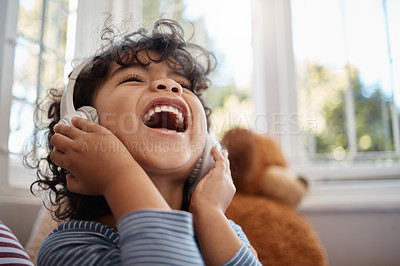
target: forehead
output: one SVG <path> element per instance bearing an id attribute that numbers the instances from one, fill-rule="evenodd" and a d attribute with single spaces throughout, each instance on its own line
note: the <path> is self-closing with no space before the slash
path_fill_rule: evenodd
<path id="1" fill-rule="evenodd" d="M 115 71 L 119 69 L 123 69 L 135 66 L 138 66 L 148 70 L 157 69 L 166 69 L 170 73 L 177 74 L 184 77 L 186 76 L 184 69 L 181 65 L 176 59 L 171 56 L 161 61 L 160 62 L 161 53 L 156 51 L 150 50 L 143 50 L 138 52 L 134 57 L 133 53 L 128 54 L 121 58 L 121 64 L 115 60 L 110 65 L 108 73 L 112 75 Z"/>

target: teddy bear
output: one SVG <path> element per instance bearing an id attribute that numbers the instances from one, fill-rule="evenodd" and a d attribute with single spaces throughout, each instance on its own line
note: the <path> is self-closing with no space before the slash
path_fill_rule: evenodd
<path id="1" fill-rule="evenodd" d="M 288 164 L 278 144 L 271 136 L 265 135 L 258 135 L 246 129 L 240 128 L 235 128 L 226 132 L 221 142 L 222 145 L 228 149 L 231 166 L 231 173 L 238 192 L 247 194 L 262 195 L 282 202 L 294 207 L 298 205 L 307 192 L 307 181 L 298 175 L 288 167 Z"/>
<path id="2" fill-rule="evenodd" d="M 264 265 L 327 265 L 326 254 L 318 236 L 306 219 L 295 209 L 307 193 L 307 182 L 305 178 L 299 176 L 289 168 L 288 164 L 277 142 L 270 136 L 257 134 L 249 130 L 240 128 L 234 128 L 225 133 L 221 141 L 222 146 L 228 150 L 232 177 L 237 191 L 226 213 L 227 217 L 241 226 L 258 255 L 260 261 Z"/>

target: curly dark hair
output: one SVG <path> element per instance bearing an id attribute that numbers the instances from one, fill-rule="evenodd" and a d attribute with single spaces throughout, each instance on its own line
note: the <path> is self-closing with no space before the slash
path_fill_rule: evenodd
<path id="1" fill-rule="evenodd" d="M 77 79 L 74 90 L 74 101 L 75 109 L 84 106 L 92 106 L 93 97 L 96 91 L 105 80 L 111 64 L 115 62 L 122 66 L 128 66 L 134 63 L 145 65 L 153 62 L 158 63 L 166 60 L 170 66 L 179 69 L 191 83 L 191 90 L 197 95 L 204 107 L 206 114 L 208 127 L 210 123 L 211 110 L 207 107 L 203 94 L 209 85 L 208 75 L 215 68 L 216 62 L 214 55 L 205 49 L 184 39 L 184 31 L 178 22 L 167 19 L 159 19 L 150 32 L 143 28 L 133 33 L 117 37 L 114 30 L 106 22 L 101 39 L 107 43 L 96 54 L 88 65 L 82 70 Z M 38 151 L 40 145 L 35 144 L 33 150 L 25 155 L 24 162 L 31 168 L 37 169 L 37 180 L 32 183 L 30 187 L 32 194 L 36 186 L 41 190 L 45 191 L 51 205 L 46 207 L 52 211 L 55 218 L 59 220 L 77 219 L 84 220 L 94 220 L 111 213 L 109 206 L 103 196 L 89 196 L 73 193 L 68 190 L 66 184 L 66 170 L 59 167 L 50 160 L 50 154 L 54 147 L 49 142 L 54 133 L 53 129 L 60 119 L 60 102 L 63 90 L 52 89 L 45 101 L 45 107 L 38 105 L 37 112 L 47 111 L 47 118 L 51 121 L 44 126 L 39 126 L 40 122 L 36 123 L 36 134 L 45 135 L 42 146 L 45 150 L 46 157 L 40 157 Z M 157 51 L 160 56 L 156 58 L 152 58 L 147 62 L 142 62 L 138 56 L 139 51 Z"/>

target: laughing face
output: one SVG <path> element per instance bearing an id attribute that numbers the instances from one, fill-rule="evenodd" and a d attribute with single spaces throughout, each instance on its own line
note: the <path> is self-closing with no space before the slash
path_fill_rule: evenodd
<path id="1" fill-rule="evenodd" d="M 112 131 L 124 144 L 129 150 L 133 157 L 144 169 L 150 175 L 172 175 L 180 178 L 188 176 L 202 153 L 206 139 L 207 128 L 206 118 L 203 106 L 197 97 L 190 89 L 191 83 L 180 72 L 172 67 L 164 60 L 161 64 L 153 62 L 146 66 L 139 64 L 133 64 L 125 68 L 113 62 L 106 80 L 99 88 L 94 98 L 94 106 L 98 111 L 100 124 Z M 148 60 L 146 53 L 141 51 L 143 60 Z M 150 51 L 149 54 L 153 59 L 157 54 Z"/>

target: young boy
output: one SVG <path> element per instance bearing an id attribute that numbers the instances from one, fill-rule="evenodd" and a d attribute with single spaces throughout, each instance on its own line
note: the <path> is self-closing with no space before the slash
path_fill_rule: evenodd
<path id="1" fill-rule="evenodd" d="M 213 147 L 211 152 L 215 162 L 214 166 L 194 188 L 199 171 L 207 155 L 208 125 L 208 111 L 200 94 L 209 86 L 207 76 L 213 68 L 212 54 L 199 46 L 186 42 L 183 37 L 183 31 L 179 24 L 170 20 L 161 20 L 156 22 L 150 35 L 143 30 L 127 35 L 119 42 L 111 41 L 109 46 L 91 60 L 79 74 L 74 87 L 74 107 L 91 106 L 97 111 L 99 124 L 78 117 L 72 118 L 72 125 L 60 124 L 59 99 L 55 99 L 48 112 L 51 121 L 48 136 L 50 152 L 45 169 L 37 163 L 39 179 L 34 183 L 51 192 L 56 218 L 70 221 L 57 227 L 44 242 L 38 254 L 38 265 L 114 265 L 125 264 L 214 265 L 259 265 L 256 255 L 241 228 L 225 217 L 224 213 L 235 193 L 226 152 Z"/>

